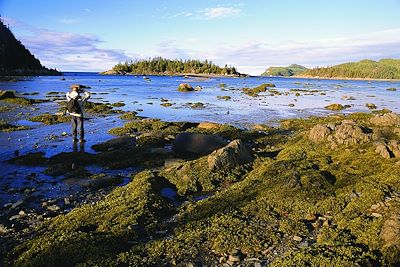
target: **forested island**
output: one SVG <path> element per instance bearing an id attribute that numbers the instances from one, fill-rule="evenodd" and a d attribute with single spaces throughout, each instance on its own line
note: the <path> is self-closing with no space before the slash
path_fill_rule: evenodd
<path id="1" fill-rule="evenodd" d="M 40 61 L 32 55 L 28 49 L 18 40 L 15 37 L 9 28 L 5 25 L 0 18 L 0 76 L 8 76 L 31 75 L 61 75 L 57 70 L 53 69 L 49 69 L 41 65 Z"/>
<path id="2" fill-rule="evenodd" d="M 303 72 L 306 70 L 307 70 L 307 68 L 301 65 L 296 64 L 292 64 L 292 65 L 285 67 L 269 67 L 266 71 L 261 74 L 261 76 L 281 76 L 288 77 L 301 74 Z"/>
<path id="3" fill-rule="evenodd" d="M 234 66 L 227 66 L 221 67 L 215 64 L 211 61 L 206 60 L 202 61 L 194 59 L 185 60 L 177 59 L 173 60 L 160 57 L 155 57 L 143 60 L 128 61 L 123 63 L 119 63 L 110 70 L 102 73 L 103 74 L 128 74 L 151 75 L 181 75 L 194 74 L 215 75 L 238 76 L 243 76 L 236 69 Z"/>
<path id="4" fill-rule="evenodd" d="M 368 60 L 363 60 L 356 62 L 345 63 L 333 66 L 323 67 L 319 67 L 307 70 L 298 75 L 300 77 L 327 78 L 346 78 L 369 79 L 400 79 L 400 59 L 382 59 L 378 61 Z"/>

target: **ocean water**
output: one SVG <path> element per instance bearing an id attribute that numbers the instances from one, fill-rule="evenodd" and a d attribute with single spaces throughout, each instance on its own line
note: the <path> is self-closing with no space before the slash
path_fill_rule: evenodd
<path id="1" fill-rule="evenodd" d="M 64 78 L 44 76 L 19 78 L 16 82 L 0 82 L 0 90 L 13 90 L 22 95 L 28 93 L 38 93 L 33 95 L 23 95 L 28 98 L 45 99 L 48 92 L 58 92 L 62 98 L 68 90 L 71 84 L 80 84 L 92 87 L 87 90 L 93 93 L 91 101 L 108 103 L 123 102 L 125 106 L 117 108 L 127 111 L 138 111 L 138 115 L 170 121 L 189 121 L 194 122 L 207 121 L 226 123 L 245 128 L 257 123 L 277 125 L 280 119 L 324 115 L 336 113 L 323 108 L 329 104 L 338 103 L 352 106 L 340 112 L 347 113 L 362 111 L 370 112 L 365 103 L 374 103 L 379 110 L 385 108 L 400 113 L 400 81 L 366 81 L 330 80 L 266 77 L 236 78 L 188 78 L 176 76 L 148 76 L 149 80 L 143 79 L 143 76 L 106 76 L 93 73 L 65 73 Z M 70 136 L 64 136 L 63 132 L 70 133 L 70 124 L 66 123 L 47 126 L 39 123 L 30 122 L 27 118 L 46 112 L 54 113 L 58 111 L 59 105 L 55 102 L 46 102 L 32 107 L 22 108 L 9 113 L 0 113 L 0 119 L 4 119 L 13 124 L 29 126 L 29 130 L 10 132 L 0 132 L 0 205 L 20 199 L 25 189 L 35 188 L 39 199 L 58 198 L 81 192 L 78 187 L 63 182 L 63 177 L 50 177 L 42 174 L 44 167 L 30 167 L 11 164 L 6 161 L 13 158 L 16 150 L 21 155 L 34 152 L 43 152 L 48 157 L 63 152 L 78 151 L 95 152 L 90 148 L 94 144 L 105 141 L 114 137 L 107 133 L 108 129 L 123 125 L 123 121 L 116 115 L 93 118 L 85 122 L 86 136 L 87 142 L 81 147 L 73 147 Z M 254 87 L 264 83 L 273 83 L 280 96 L 269 92 L 261 93 L 255 98 L 242 93 L 242 87 Z M 190 83 L 193 87 L 201 86 L 203 90 L 192 92 L 178 92 L 177 88 L 180 83 Z M 130 170 L 110 171 L 110 175 L 119 174 L 128 178 Z M 202 102 L 205 108 L 194 109 L 190 107 L 190 103 Z M 88 167 L 92 173 L 107 171 L 94 166 Z M 172 103 L 172 107 L 162 107 L 162 99 Z M 230 96 L 231 100 L 220 100 L 217 96 Z M 397 88 L 397 91 L 389 91 L 388 88 Z"/>

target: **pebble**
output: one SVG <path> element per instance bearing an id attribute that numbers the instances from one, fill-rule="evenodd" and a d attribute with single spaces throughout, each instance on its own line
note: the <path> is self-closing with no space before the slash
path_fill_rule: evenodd
<path id="1" fill-rule="evenodd" d="M 19 214 L 21 216 L 25 216 L 26 214 L 23 210 L 19 211 L 18 215 Z"/>
<path id="2" fill-rule="evenodd" d="M 294 236 L 293 239 L 295 241 L 301 242 L 302 240 L 302 238 L 298 236 Z"/>
<path id="3" fill-rule="evenodd" d="M 50 205 L 52 206 L 48 206 L 47 209 L 54 212 L 60 210 L 60 209 L 61 208 L 56 205 Z"/>
<path id="4" fill-rule="evenodd" d="M 238 256 L 230 255 L 229 254 L 227 262 L 229 265 L 229 262 L 235 263 L 233 262 L 239 262 L 240 260 L 240 258 Z"/>
<path id="5" fill-rule="evenodd" d="M 70 205 L 71 203 L 70 204 L 70 199 L 68 198 L 64 198 L 64 204 L 66 205 Z"/>
<path id="6" fill-rule="evenodd" d="M 379 213 L 372 213 L 371 215 L 374 217 L 379 218 L 377 217 L 382 217 L 383 215 Z"/>

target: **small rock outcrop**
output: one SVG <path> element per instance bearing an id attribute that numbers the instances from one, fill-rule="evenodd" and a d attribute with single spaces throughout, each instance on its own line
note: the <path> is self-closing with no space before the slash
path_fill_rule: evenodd
<path id="1" fill-rule="evenodd" d="M 325 110 L 326 109 L 334 111 L 338 111 L 351 107 L 350 105 L 345 105 L 334 103 L 336 104 L 331 104 L 327 106 L 325 106 Z"/>
<path id="2" fill-rule="evenodd" d="M 215 151 L 208 156 L 207 160 L 209 169 L 212 171 L 225 170 L 229 170 L 239 165 L 251 162 L 252 158 L 251 152 L 244 143 L 240 140 L 234 140 L 226 146 Z"/>
<path id="3" fill-rule="evenodd" d="M 6 90 L 0 90 L 0 100 L 10 98 L 15 98 L 15 96 L 14 92 Z"/>
<path id="4" fill-rule="evenodd" d="M 329 142 L 334 149 L 339 145 L 346 145 L 367 143 L 372 140 L 372 132 L 370 129 L 360 126 L 356 125 L 353 121 L 345 120 L 337 125 L 333 124 L 323 125 L 317 125 L 312 128 L 309 133 L 309 139 L 315 142 L 321 142 L 325 140 Z"/>
<path id="5" fill-rule="evenodd" d="M 371 118 L 370 121 L 372 124 L 380 126 L 395 126 L 400 125 L 400 117 L 398 114 L 392 113 L 386 113 L 384 114 L 379 114 Z"/>
<path id="6" fill-rule="evenodd" d="M 396 140 L 391 140 L 387 142 L 383 141 L 378 141 L 380 142 L 375 143 L 376 147 L 375 152 L 382 156 L 382 157 L 386 159 L 394 158 L 400 158 L 400 145 L 398 141 Z"/>
<path id="7" fill-rule="evenodd" d="M 194 88 L 189 84 L 185 83 L 181 83 L 180 85 L 179 83 L 178 90 L 180 92 L 187 92 L 194 91 Z"/>

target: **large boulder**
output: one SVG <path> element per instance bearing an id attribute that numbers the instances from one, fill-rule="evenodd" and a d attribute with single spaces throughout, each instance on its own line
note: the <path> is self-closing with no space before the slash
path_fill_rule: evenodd
<path id="1" fill-rule="evenodd" d="M 370 129 L 360 126 L 356 125 L 353 121 L 348 120 L 344 120 L 338 125 L 333 124 L 323 125 L 317 125 L 312 128 L 309 133 L 309 139 L 315 142 L 328 141 L 334 148 L 338 145 L 346 145 L 367 143 L 372 140 L 372 132 Z"/>
<path id="2" fill-rule="evenodd" d="M 5 90 L 0 90 L 0 100 L 6 99 L 9 98 L 15 98 L 15 96 L 14 92 Z"/>
<path id="3" fill-rule="evenodd" d="M 324 140 L 325 139 L 331 134 L 332 131 L 333 130 L 328 127 L 329 126 L 321 125 L 320 124 L 315 126 L 310 130 L 309 135 L 309 139 L 315 142 L 319 142 Z"/>
<path id="4" fill-rule="evenodd" d="M 209 169 L 212 171 L 225 170 L 229 170 L 239 165 L 248 163 L 252 161 L 252 155 L 250 149 L 240 140 L 234 140 L 224 147 L 217 150 L 210 154 L 207 159 Z"/>
<path id="5" fill-rule="evenodd" d="M 177 135 L 173 143 L 173 151 L 182 156 L 197 156 L 206 155 L 217 149 L 218 149 L 226 145 L 226 141 L 222 138 L 218 136 L 214 135 L 210 135 L 194 133 L 190 133 L 184 132 L 186 133 L 181 133 Z"/>
<path id="6" fill-rule="evenodd" d="M 112 150 L 130 148 L 135 147 L 136 143 L 136 139 L 133 137 L 127 136 L 123 136 L 121 137 L 115 138 L 102 143 L 96 144 L 92 146 L 92 149 L 97 152 L 100 151 L 108 151 Z"/>
<path id="7" fill-rule="evenodd" d="M 384 114 L 379 114 L 371 118 L 370 121 L 373 124 L 380 126 L 393 126 L 400 125 L 400 117 L 398 114 L 392 113 L 386 113 Z"/>
<path id="8" fill-rule="evenodd" d="M 189 84 L 185 83 L 181 83 L 180 85 L 179 83 L 178 90 L 180 92 L 187 92 L 194 91 L 194 88 Z"/>

